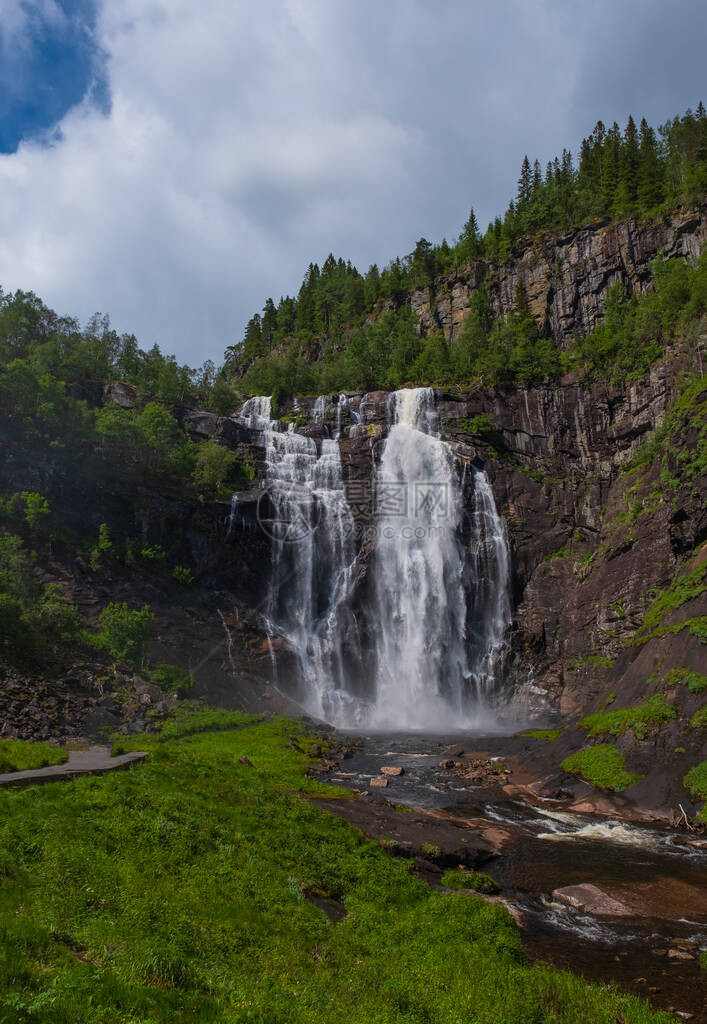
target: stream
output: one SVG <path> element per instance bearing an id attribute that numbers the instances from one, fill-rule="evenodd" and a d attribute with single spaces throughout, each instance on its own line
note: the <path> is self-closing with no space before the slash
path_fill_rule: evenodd
<path id="1" fill-rule="evenodd" d="M 501 788 L 473 785 L 438 769 L 442 749 L 449 745 L 452 736 L 378 733 L 355 737 L 361 748 L 330 777 L 332 783 L 363 792 L 383 765 L 403 767 L 404 775 L 392 778 L 381 797 L 400 805 L 450 811 L 459 816 L 502 826 L 512 834 L 502 854 L 482 867 L 501 885 L 503 898 L 519 910 L 524 948 L 531 959 L 548 962 L 598 982 L 612 982 L 648 1000 L 654 1007 L 691 1015 L 682 1019 L 706 1021 L 704 974 L 699 967 L 699 950 L 707 948 L 707 845 L 701 849 L 691 834 L 568 812 L 558 800 L 539 801 L 537 806 L 505 796 Z M 630 908 L 630 915 L 622 917 L 597 917 L 554 900 L 551 893 L 561 887 L 589 882 Z M 501 758 L 513 748 L 511 737 L 456 735 L 452 738 L 467 750 L 483 750 Z"/>

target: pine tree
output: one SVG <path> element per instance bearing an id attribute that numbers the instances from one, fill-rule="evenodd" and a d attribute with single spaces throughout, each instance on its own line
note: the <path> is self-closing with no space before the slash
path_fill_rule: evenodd
<path id="1" fill-rule="evenodd" d="M 523 159 L 520 176 L 518 181 L 517 204 L 520 209 L 525 206 L 530 202 L 532 190 L 532 176 L 530 163 L 527 154 Z"/>
<path id="2" fill-rule="evenodd" d="M 472 206 L 469 217 L 465 224 L 457 244 L 461 262 L 467 262 L 478 258 L 482 255 L 483 245 L 479 232 L 478 222 Z"/>
<path id="3" fill-rule="evenodd" d="M 644 212 L 650 210 L 661 202 L 663 195 L 662 169 L 655 133 L 644 117 L 640 125 L 640 138 L 637 175 L 637 196 L 640 209 Z"/>
<path id="4" fill-rule="evenodd" d="M 273 341 L 277 325 L 277 312 L 272 298 L 268 298 L 263 309 L 261 328 L 262 337 L 264 345 L 269 352 L 273 345 Z"/>

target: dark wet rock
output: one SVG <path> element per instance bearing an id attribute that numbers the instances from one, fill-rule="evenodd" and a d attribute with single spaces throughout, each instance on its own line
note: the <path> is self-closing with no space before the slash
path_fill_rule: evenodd
<path id="1" fill-rule="evenodd" d="M 499 855 L 508 838 L 508 832 L 502 828 L 468 820 L 440 811 L 413 807 L 407 812 L 401 811 L 381 796 L 371 793 L 354 800 L 340 800 L 313 801 L 347 820 L 367 836 L 379 843 L 391 855 L 420 860 L 423 871 L 433 870 L 437 876 L 442 868 L 458 866 L 477 867 Z"/>
<path id="2" fill-rule="evenodd" d="M 552 897 L 555 901 L 560 902 L 595 916 L 607 916 L 612 917 L 631 916 L 631 912 L 626 905 L 613 898 L 591 883 L 582 883 L 553 890 Z"/>
<path id="3" fill-rule="evenodd" d="M 446 760 L 461 758 L 465 752 L 463 746 L 457 745 L 452 745 L 443 750 L 441 754 L 442 758 Z"/>
<path id="4" fill-rule="evenodd" d="M 694 960 L 694 955 L 686 950 L 677 948 L 672 948 L 668 950 L 668 959 L 685 960 Z"/>

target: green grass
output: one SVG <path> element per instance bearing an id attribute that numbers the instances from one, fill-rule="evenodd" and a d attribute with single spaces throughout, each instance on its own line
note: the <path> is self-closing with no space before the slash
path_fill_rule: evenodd
<path id="1" fill-rule="evenodd" d="M 149 760 L 129 771 L 0 793 L 0 1024 L 172 1024 L 178 1022 L 285 1024 L 611 1024 L 668 1024 L 670 1018 L 605 985 L 592 985 L 565 972 L 526 962 L 516 926 L 505 909 L 464 894 L 434 892 L 410 874 L 412 861 L 389 856 L 345 822 L 299 795 L 338 792 L 305 774 L 307 756 L 289 745 L 292 734 L 310 740 L 293 721 L 242 718 L 225 729 L 167 739 L 148 735 L 135 741 L 150 752 Z M 316 892 L 340 901 L 347 916 L 336 924 L 306 897 Z"/>
<path id="2" fill-rule="evenodd" d="M 626 771 L 624 758 L 613 744 L 599 744 L 582 750 L 566 758 L 560 767 L 566 772 L 579 775 L 595 786 L 620 792 L 628 788 L 641 779 L 641 775 L 633 774 Z"/>
<path id="3" fill-rule="evenodd" d="M 543 741 L 555 741 L 561 735 L 562 729 L 537 729 L 528 731 L 522 734 L 525 737 Z"/>
<path id="4" fill-rule="evenodd" d="M 694 767 L 683 777 L 683 785 L 690 791 L 691 795 L 694 800 L 707 800 L 707 761 L 704 761 Z M 707 823 L 707 803 L 697 814 L 697 819 Z"/>
<path id="5" fill-rule="evenodd" d="M 451 889 L 469 889 L 486 894 L 492 894 L 500 891 L 500 887 L 491 876 L 474 870 L 454 868 L 446 870 L 442 876 L 442 884 Z"/>
<path id="6" fill-rule="evenodd" d="M 667 704 L 662 694 L 656 694 L 643 704 L 623 709 L 606 710 L 589 715 L 580 721 L 579 725 L 587 731 L 590 737 L 608 734 L 615 736 L 619 736 L 631 728 L 639 739 L 643 739 L 648 733 L 650 727 L 659 725 L 678 716 L 675 709 Z"/>
<path id="7" fill-rule="evenodd" d="M 672 668 L 666 675 L 662 681 L 662 687 L 667 688 L 677 685 L 686 685 L 691 692 L 697 694 L 704 692 L 707 688 L 707 676 L 701 675 L 687 668 Z"/>
<path id="8" fill-rule="evenodd" d="M 50 765 L 60 764 L 68 760 L 68 753 L 65 748 L 44 742 L 33 742 L 17 740 L 0 740 L 0 773 L 36 769 Z"/>

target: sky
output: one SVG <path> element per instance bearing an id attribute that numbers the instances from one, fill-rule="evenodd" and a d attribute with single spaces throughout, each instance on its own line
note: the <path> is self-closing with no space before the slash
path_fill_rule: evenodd
<path id="1" fill-rule="evenodd" d="M 575 152 L 598 119 L 624 125 L 630 113 L 656 125 L 706 99 L 707 5 L 701 0 L 593 0 L 271 0 L 25 0 L 0 0 L 0 287 L 33 291 L 58 312 L 86 320 L 95 312 L 108 313 L 118 332 L 134 332 L 145 349 L 155 343 L 195 367 L 208 357 L 219 363 L 227 346 L 241 340 L 246 321 L 271 297 L 297 293 L 306 266 L 332 252 L 365 269 L 412 251 L 418 238 L 455 240 L 473 204 L 483 228 L 513 197 L 523 155 L 545 163 L 566 146 Z"/>

